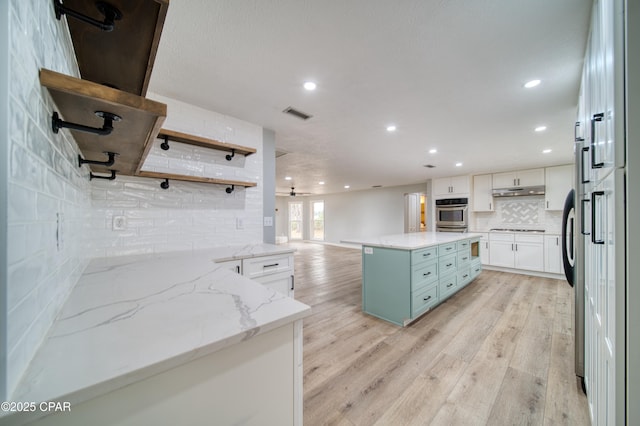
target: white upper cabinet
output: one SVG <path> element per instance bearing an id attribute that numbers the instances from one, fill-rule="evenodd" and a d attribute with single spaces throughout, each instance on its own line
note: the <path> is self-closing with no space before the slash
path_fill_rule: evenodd
<path id="1" fill-rule="evenodd" d="M 465 175 L 466 176 L 458 176 L 436 179 L 433 180 L 433 194 L 435 198 L 462 197 L 469 197 L 470 187 L 469 176 Z"/>
<path id="2" fill-rule="evenodd" d="M 494 205 L 492 193 L 492 174 L 486 174 L 484 175 L 477 175 L 473 177 L 473 188 L 472 207 L 473 211 L 481 212 L 494 211 Z"/>
<path id="3" fill-rule="evenodd" d="M 573 165 L 565 165 L 563 166 L 549 167 L 545 169 L 545 179 L 546 183 L 545 194 L 545 210 L 563 210 L 565 200 L 569 192 L 573 186 Z"/>
<path id="4" fill-rule="evenodd" d="M 517 186 L 536 186 L 545 184 L 545 176 L 544 169 L 534 169 L 514 171 L 513 172 L 495 173 L 492 177 L 493 183 L 492 187 L 495 189 L 506 188 Z"/>

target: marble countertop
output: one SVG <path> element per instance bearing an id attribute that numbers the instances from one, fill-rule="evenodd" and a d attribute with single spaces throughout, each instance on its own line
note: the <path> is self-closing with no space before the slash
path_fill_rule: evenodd
<path id="1" fill-rule="evenodd" d="M 412 233 L 395 234 L 382 236 L 342 240 L 343 243 L 358 244 L 365 246 L 382 247 L 407 250 L 413 250 L 461 240 L 476 237 L 480 239 L 481 235 L 477 233 L 460 233 L 438 232 L 418 232 Z"/>
<path id="2" fill-rule="evenodd" d="M 310 315 L 310 307 L 247 278 L 237 274 L 215 262 L 291 252 L 295 250 L 280 246 L 259 244 L 199 251 L 93 259 L 77 283 L 50 331 L 11 398 L 15 401 L 69 401 L 73 405 L 135 382 Z"/>

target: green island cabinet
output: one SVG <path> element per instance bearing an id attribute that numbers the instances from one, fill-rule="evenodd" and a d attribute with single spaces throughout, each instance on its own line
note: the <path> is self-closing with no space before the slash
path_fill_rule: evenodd
<path id="1" fill-rule="evenodd" d="M 368 245 L 363 242 L 362 249 L 363 280 L 362 285 L 362 308 L 364 312 L 401 326 L 407 325 L 463 288 L 479 275 L 482 269 L 480 257 L 480 237 L 475 235 L 468 237 L 441 236 L 436 238 L 426 238 L 422 243 L 414 241 L 399 248 L 376 245 Z M 417 245 L 422 247 L 410 248 Z"/>

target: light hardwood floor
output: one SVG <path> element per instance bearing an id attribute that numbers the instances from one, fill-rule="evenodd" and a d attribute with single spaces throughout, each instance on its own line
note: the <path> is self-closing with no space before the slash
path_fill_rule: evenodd
<path id="1" fill-rule="evenodd" d="M 308 426 L 329 424 L 350 425 L 589 425 L 586 399 L 574 374 L 573 353 L 573 291 L 565 281 L 484 270 L 474 282 L 406 328 L 396 326 L 361 312 L 361 255 L 359 250 L 311 243 L 289 244 L 295 248 L 296 298 L 312 307 L 312 314 L 304 320 L 304 424 Z"/>

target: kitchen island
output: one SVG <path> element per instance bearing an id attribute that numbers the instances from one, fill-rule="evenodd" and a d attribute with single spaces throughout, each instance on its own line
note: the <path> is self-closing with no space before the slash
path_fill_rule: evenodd
<path id="1" fill-rule="evenodd" d="M 481 272 L 480 249 L 480 234 L 465 233 L 419 232 L 358 239 L 345 240 L 342 242 L 362 245 L 362 308 L 364 312 L 401 326 L 406 326 L 471 282 Z"/>
<path id="2" fill-rule="evenodd" d="M 92 260 L 70 295 L 18 387 L 9 398 L 13 402 L 35 402 L 36 411 L 15 413 L 0 418 L 2 425 L 21 424 L 35 420 L 35 424 L 60 425 L 210 424 L 302 424 L 302 318 L 310 313 L 309 307 L 273 289 L 232 271 L 223 262 L 289 254 L 295 250 L 281 246 L 257 244 L 239 247 L 225 247 L 203 251 L 115 257 Z M 70 411 L 44 412 L 39 408 L 42 401 L 58 401 L 69 404 Z"/>

